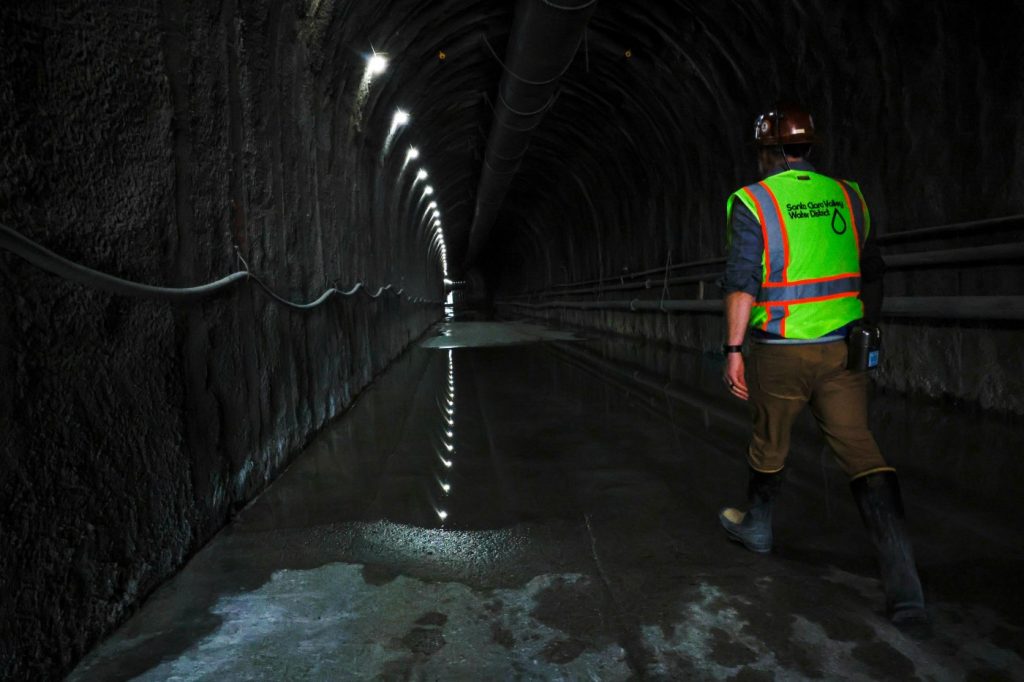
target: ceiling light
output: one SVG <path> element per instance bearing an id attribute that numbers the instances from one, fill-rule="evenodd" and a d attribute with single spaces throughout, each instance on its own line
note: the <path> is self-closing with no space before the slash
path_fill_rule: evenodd
<path id="1" fill-rule="evenodd" d="M 378 75 L 385 72 L 388 66 L 388 60 L 384 54 L 374 52 L 367 60 L 367 70 L 370 75 Z"/>

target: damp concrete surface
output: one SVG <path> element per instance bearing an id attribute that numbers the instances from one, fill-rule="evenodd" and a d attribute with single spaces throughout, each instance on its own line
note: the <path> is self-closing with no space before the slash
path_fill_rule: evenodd
<path id="1" fill-rule="evenodd" d="M 741 502 L 745 481 L 745 407 L 723 393 L 715 357 L 693 355 L 690 385 L 652 391 L 648 372 L 609 359 L 617 349 L 634 353 L 636 341 L 592 339 L 527 323 L 444 323 L 380 377 L 342 417 L 328 426 L 276 481 L 73 671 L 69 680 L 571 680 L 1024 679 L 1024 621 L 1019 577 L 1024 566 L 1019 517 L 920 477 L 903 474 L 904 493 L 932 624 L 931 635 L 905 634 L 887 623 L 872 553 L 844 481 L 813 435 L 797 437 L 776 517 L 776 547 L 770 555 L 755 555 L 724 539 L 715 516 L 720 505 Z M 882 447 L 916 441 L 912 430 L 935 420 L 917 420 L 909 402 L 878 436 Z M 1024 450 L 1024 435 L 989 437 L 1007 460 Z M 946 428 L 977 429 L 985 423 L 948 411 Z"/>

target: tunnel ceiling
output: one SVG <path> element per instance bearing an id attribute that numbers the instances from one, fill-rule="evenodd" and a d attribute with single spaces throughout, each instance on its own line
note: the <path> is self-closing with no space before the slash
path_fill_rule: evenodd
<path id="1" fill-rule="evenodd" d="M 986 140 L 972 142 L 965 132 L 957 153 L 929 130 L 998 130 L 1020 140 L 1024 110 L 1016 65 L 1022 62 L 1020 42 L 1007 33 L 1023 13 L 1015 3 L 952 3 L 926 7 L 894 2 L 839 5 L 821 0 L 781 2 L 725 2 L 606 0 L 598 1 L 578 53 L 560 82 L 560 95 L 540 124 L 476 264 L 497 288 L 521 288 L 718 255 L 724 198 L 736 185 L 755 179 L 748 137 L 756 112 L 780 97 L 794 98 L 810 106 L 827 138 L 816 159 L 835 173 L 862 179 L 876 213 L 888 210 L 893 230 L 1019 211 L 998 183 L 970 182 L 949 192 L 947 177 L 925 190 L 939 200 L 910 208 L 898 189 L 925 169 L 960 179 L 964 167 L 986 155 Z M 484 41 L 505 56 L 516 2 L 399 1 L 375 3 L 365 41 L 394 59 L 374 107 L 407 107 L 415 120 L 400 142 L 421 146 L 444 211 L 450 258 L 457 275 L 465 261 L 481 169 L 503 69 Z M 1021 177 L 1021 160 L 1015 150 L 1003 148 L 992 156 L 991 178 Z M 970 97 L 972 87 L 995 95 L 989 102 Z M 984 18 L 991 12 L 1016 20 L 991 24 Z"/>

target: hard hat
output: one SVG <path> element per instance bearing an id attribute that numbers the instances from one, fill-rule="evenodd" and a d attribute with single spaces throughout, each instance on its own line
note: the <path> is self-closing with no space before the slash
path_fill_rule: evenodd
<path id="1" fill-rule="evenodd" d="M 799 105 L 788 103 L 780 103 L 771 110 L 760 115 L 755 122 L 755 144 L 761 146 L 773 146 L 791 144 L 808 144 L 820 141 L 816 135 L 812 116 Z"/>

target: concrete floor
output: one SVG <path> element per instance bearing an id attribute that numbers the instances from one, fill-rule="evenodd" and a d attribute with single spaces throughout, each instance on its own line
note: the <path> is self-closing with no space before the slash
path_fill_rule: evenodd
<path id="1" fill-rule="evenodd" d="M 572 336 L 525 324 L 452 323 L 402 358 L 302 453 L 288 470 L 72 673 L 70 680 L 402 680 L 853 679 L 1024 679 L 1024 619 L 1019 581 L 1024 565 L 1019 516 L 988 510 L 967 492 L 954 499 L 916 463 L 934 453 L 907 454 L 910 445 L 966 431 L 1002 464 L 979 467 L 979 476 L 1004 476 L 1024 447 L 1024 434 L 1003 424 L 883 395 L 879 439 L 904 473 L 904 490 L 935 633 L 928 640 L 908 637 L 887 624 L 871 553 L 844 481 L 812 432 L 798 435 L 776 521 L 776 551 L 764 557 L 725 541 L 715 519 L 719 505 L 740 501 L 745 481 L 743 407 L 724 395 L 713 360 L 611 340 L 572 341 Z M 956 453 L 939 451 L 934 460 L 960 467 Z"/>

